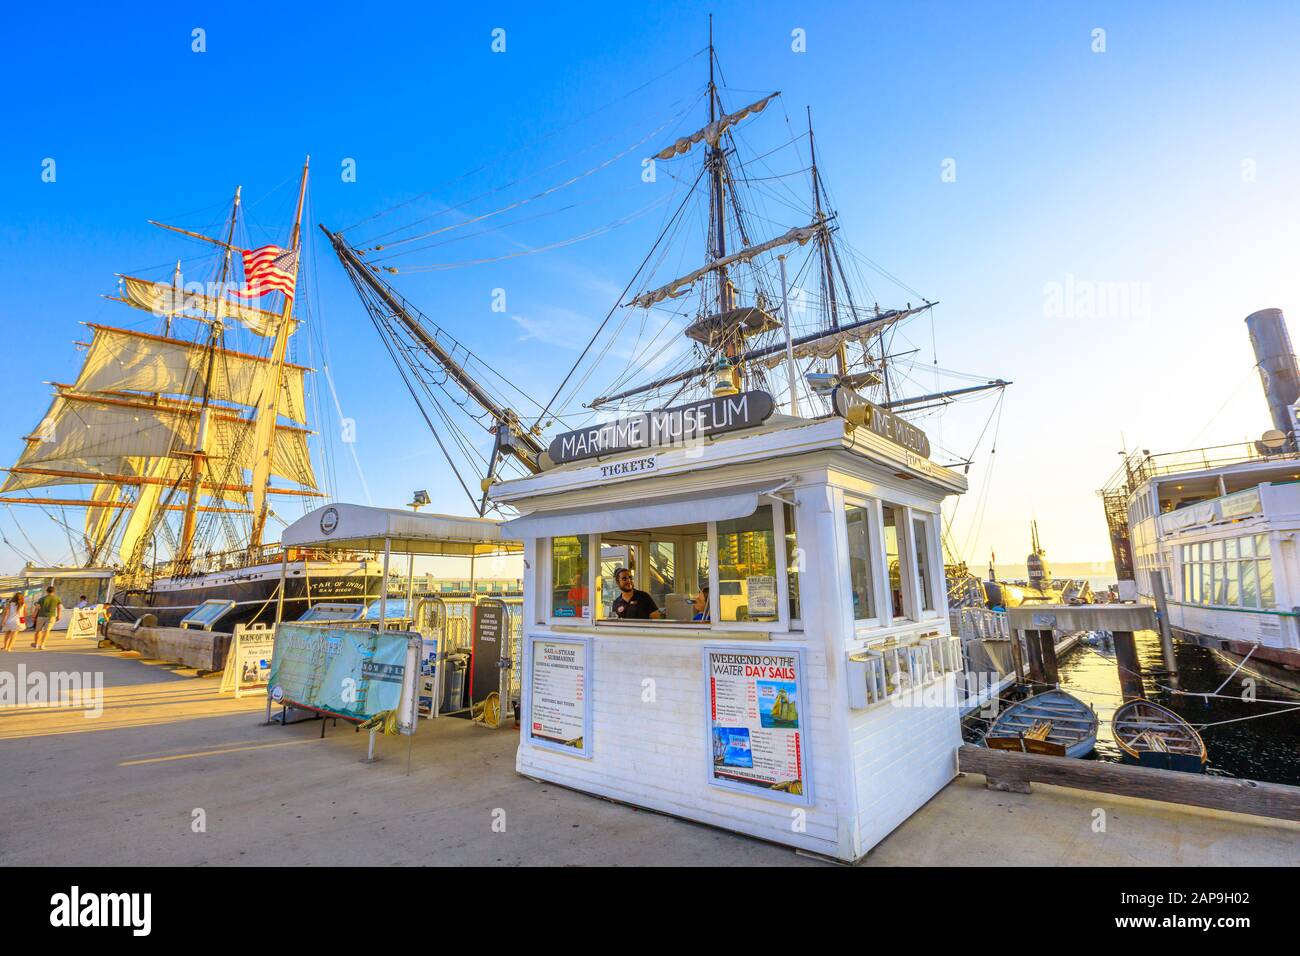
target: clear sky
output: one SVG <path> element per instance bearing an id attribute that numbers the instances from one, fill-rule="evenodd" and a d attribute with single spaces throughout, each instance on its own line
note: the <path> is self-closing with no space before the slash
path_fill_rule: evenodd
<path id="1" fill-rule="evenodd" d="M 706 14 L 712 9 L 729 107 L 779 88 L 781 108 L 752 121 L 755 142 L 778 141 L 813 106 L 820 158 L 848 242 L 941 307 L 904 333 L 919 362 L 1011 380 L 1000 419 L 976 450 L 969 495 L 955 506 L 952 540 L 976 564 L 1025 554 L 1033 516 L 1054 560 L 1098 560 L 1110 556 L 1097 491 L 1117 464 L 1121 442 L 1155 451 L 1242 441 L 1269 427 L 1242 318 L 1271 305 L 1300 316 L 1300 133 L 1300 14 L 1293 4 L 692 3 L 451 5 L 134 5 L 129 12 L 75 4 L 7 10 L 0 62 L 7 93 L 0 212 L 1 319 L 8 349 L 0 414 L 0 448 L 9 462 L 46 407 L 49 381 L 67 381 L 79 364 L 80 321 L 136 321 L 105 300 L 119 271 L 166 277 L 170 261 L 202 251 L 145 223 L 156 218 L 203 231 L 218 224 L 235 185 L 243 185 L 252 241 L 283 240 L 302 156 L 312 154 L 309 265 L 319 350 L 298 357 L 331 371 L 343 417 L 354 419 L 363 480 L 342 450 L 325 467 L 338 498 L 401 506 L 415 488 L 428 488 L 439 511 L 462 512 L 468 507 L 315 222 L 342 228 L 419 195 L 408 207 L 351 234 L 360 238 L 455 205 L 460 218 L 484 213 L 616 156 L 664 125 L 664 132 L 554 200 L 518 210 L 519 226 L 405 257 L 401 266 L 497 257 L 581 234 L 659 198 L 640 184 L 640 157 L 702 118 L 685 110 L 704 85 Z M 657 207 L 594 239 L 517 260 L 392 277 L 396 287 L 524 391 L 548 395 L 641 260 L 665 213 Z M 942 448 L 968 455 L 993 411 L 991 400 L 921 423 Z M 37 509 L 0 513 L 0 531 L 17 544 L 16 517 L 49 561 L 67 557 L 63 531 Z M 882 284 L 882 306 L 913 297 Z M 20 557 L 0 544 L 0 568 L 17 567 Z M 492 311 L 493 289 L 507 290 L 507 311 Z M 505 29 L 506 52 L 491 51 L 493 29 Z M 42 181 L 43 160 L 55 159 L 56 181 Z M 793 30 L 804 30 L 806 52 L 792 51 Z M 194 53 L 194 29 L 203 29 L 206 51 Z M 595 375 L 584 398 L 608 383 Z M 334 405 L 321 381 L 316 401 Z"/>

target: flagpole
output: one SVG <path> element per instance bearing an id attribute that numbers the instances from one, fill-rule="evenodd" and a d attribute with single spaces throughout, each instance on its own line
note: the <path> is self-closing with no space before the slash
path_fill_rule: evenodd
<path id="1" fill-rule="evenodd" d="M 282 388 L 283 369 L 291 328 L 291 318 L 300 263 L 301 226 L 310 160 L 308 155 L 303 164 L 294 223 L 291 234 L 289 248 L 295 255 L 294 295 L 286 295 L 271 357 L 271 364 L 258 405 L 255 427 L 255 448 L 252 486 L 253 490 L 253 515 L 249 549 L 251 554 L 261 547 L 268 511 L 267 491 L 274 452 L 275 427 Z"/>

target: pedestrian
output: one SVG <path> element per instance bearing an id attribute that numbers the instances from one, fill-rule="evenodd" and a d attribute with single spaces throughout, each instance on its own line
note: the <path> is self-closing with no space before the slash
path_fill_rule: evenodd
<path id="1" fill-rule="evenodd" d="M 44 650 L 45 643 L 54 625 L 61 617 L 62 604 L 60 600 L 55 594 L 55 587 L 49 586 L 45 595 L 38 603 L 36 617 L 35 641 L 31 646 L 39 650 Z"/>
<path id="2" fill-rule="evenodd" d="M 89 603 L 86 595 L 80 595 L 79 601 L 77 605 L 77 609 L 83 609 L 89 606 Z"/>
<path id="3" fill-rule="evenodd" d="M 16 633 L 20 630 L 25 629 L 25 595 L 21 592 L 16 592 L 13 597 L 6 601 L 3 610 L 3 617 L 0 621 L 0 632 L 3 632 L 3 651 L 10 651 L 16 638 Z"/>

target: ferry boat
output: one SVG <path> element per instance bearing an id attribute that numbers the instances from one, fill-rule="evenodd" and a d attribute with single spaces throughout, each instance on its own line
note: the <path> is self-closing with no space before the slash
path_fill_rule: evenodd
<path id="1" fill-rule="evenodd" d="M 1300 527 L 1300 454 L 1297 450 L 1297 402 L 1300 398 L 1300 372 L 1281 310 L 1265 308 L 1246 318 L 1274 427 L 1256 442 L 1164 454 L 1130 453 L 1102 492 L 1122 599 L 1150 602 L 1167 610 L 1169 624 L 1179 638 L 1205 646 L 1247 675 L 1300 691 L 1300 568 L 1295 539 Z"/>

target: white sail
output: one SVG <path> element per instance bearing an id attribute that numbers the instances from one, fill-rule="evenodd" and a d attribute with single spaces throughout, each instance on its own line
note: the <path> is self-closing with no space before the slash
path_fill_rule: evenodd
<path id="1" fill-rule="evenodd" d="M 655 155 L 654 159 L 669 160 L 688 152 L 700 141 L 704 141 L 715 148 L 725 130 L 749 116 L 762 112 L 772 99 L 780 95 L 779 90 L 735 112 L 723 116 L 687 137 L 682 137 Z"/>
<path id="2" fill-rule="evenodd" d="M 208 359 L 208 348 L 197 343 L 92 324 L 94 336 L 81 372 L 73 386 L 80 393 L 131 391 L 202 398 Z M 272 363 L 263 358 L 229 350 L 220 350 L 216 353 L 209 397 L 215 401 L 253 406 L 274 378 Z M 304 379 L 307 368 L 286 363 L 283 367 L 278 412 L 294 422 L 306 423 Z"/>
<path id="3" fill-rule="evenodd" d="M 133 307 L 161 317 L 197 313 L 206 319 L 216 316 L 219 303 L 216 297 L 169 284 L 123 275 L 121 279 L 124 302 Z M 220 304 L 224 320 L 235 320 L 253 332 L 264 337 L 275 337 L 281 321 L 280 314 L 251 306 L 227 297 Z M 290 318 L 290 335 L 297 330 L 297 319 Z"/>
<path id="4" fill-rule="evenodd" d="M 164 458 L 193 451 L 200 411 L 197 405 L 77 394 L 65 391 L 58 394 L 37 432 L 31 436 L 21 464 L 58 467 L 55 462 L 133 457 Z M 211 459 L 227 461 L 233 468 L 251 470 L 256 460 L 253 421 L 215 409 L 209 413 L 209 447 L 204 450 Z M 277 424 L 270 461 L 271 473 L 314 489 L 315 479 L 307 444 L 307 430 Z"/>
<path id="5" fill-rule="evenodd" d="M 189 474 L 190 463 L 188 458 L 170 458 L 154 459 L 131 456 L 111 458 L 68 458 L 52 459 L 43 457 L 38 442 L 29 441 L 28 446 L 0 488 L 0 494 L 46 487 L 89 484 L 140 485 L 159 482 L 165 488 L 180 485 Z M 232 504 L 246 504 L 247 488 L 237 475 L 225 480 L 204 486 L 203 493 Z M 147 478 L 148 482 L 134 482 L 132 478 Z"/>
<path id="6" fill-rule="evenodd" d="M 674 298 L 682 294 L 697 281 L 708 273 L 735 263 L 748 261 L 758 255 L 790 243 L 806 244 L 823 226 L 814 223 L 804 227 L 794 227 L 781 236 L 756 245 L 750 246 L 715 261 L 652 291 L 641 294 L 627 304 L 631 307 L 647 308 L 668 298 Z"/>

